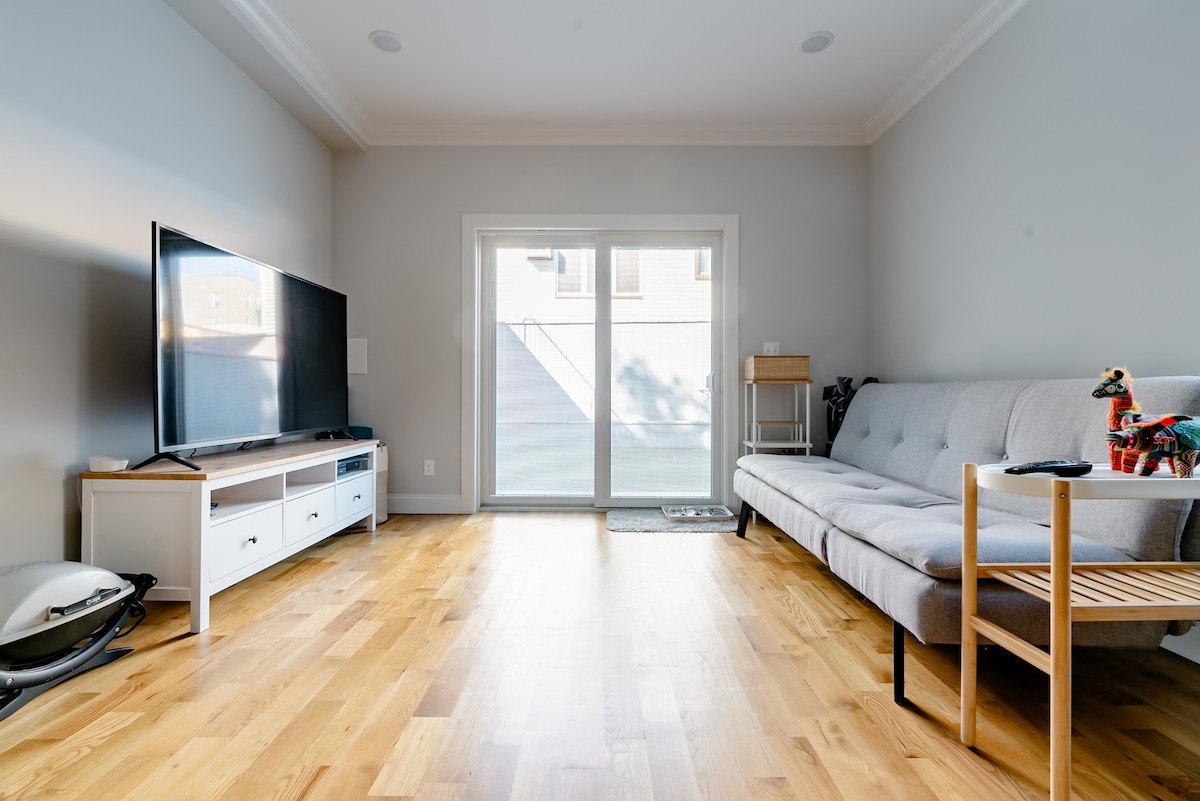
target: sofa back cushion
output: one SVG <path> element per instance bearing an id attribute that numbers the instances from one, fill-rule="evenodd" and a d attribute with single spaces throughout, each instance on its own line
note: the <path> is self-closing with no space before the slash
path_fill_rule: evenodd
<path id="1" fill-rule="evenodd" d="M 1022 462 L 1043 459 L 1081 459 L 1106 465 L 1108 459 L 1105 438 L 1108 401 L 1092 399 L 1090 391 L 1098 379 L 1014 380 L 916 384 L 867 384 L 855 395 L 831 452 L 832 458 L 955 500 L 961 499 L 962 463 Z M 1191 501 L 1085 501 L 1072 506 L 1073 530 L 1142 560 L 1179 559 L 1181 533 L 1192 506 Z M 1200 418 L 1200 377 L 1135 378 L 1134 395 L 1147 413 L 1190 413 Z M 1040 524 L 1049 525 L 1049 504 L 1045 499 L 986 492 L 981 495 L 981 505 L 1017 514 Z"/>

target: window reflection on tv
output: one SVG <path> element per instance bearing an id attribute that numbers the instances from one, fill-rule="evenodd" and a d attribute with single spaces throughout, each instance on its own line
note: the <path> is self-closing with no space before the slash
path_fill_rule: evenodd
<path id="1" fill-rule="evenodd" d="M 277 309 L 278 273 L 268 267 L 228 253 L 162 227 L 158 237 L 158 276 L 161 377 L 160 400 L 162 415 L 159 450 L 209 443 L 214 444 L 279 434 Z"/>

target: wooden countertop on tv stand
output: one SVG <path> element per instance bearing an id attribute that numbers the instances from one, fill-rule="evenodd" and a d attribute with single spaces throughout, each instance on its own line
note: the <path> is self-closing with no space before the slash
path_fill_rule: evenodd
<path id="1" fill-rule="evenodd" d="M 304 460 L 314 456 L 335 454 L 339 452 L 359 449 L 365 445 L 377 444 L 378 440 L 303 440 L 250 448 L 244 451 L 234 450 L 198 456 L 190 459 L 202 467 L 198 472 L 169 460 L 158 461 L 138 470 L 128 470 L 113 472 L 83 471 L 78 475 L 82 479 L 149 480 L 188 480 L 203 481 Z"/>

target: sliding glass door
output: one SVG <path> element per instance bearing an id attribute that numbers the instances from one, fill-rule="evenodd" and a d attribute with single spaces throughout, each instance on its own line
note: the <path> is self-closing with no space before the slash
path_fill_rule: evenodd
<path id="1" fill-rule="evenodd" d="M 624 235 L 595 233 L 547 237 L 513 234 L 484 236 L 485 305 L 483 459 L 485 505 L 641 506 L 680 502 L 710 502 L 714 495 L 714 422 L 720 393 L 713 393 L 712 374 L 718 334 L 713 325 L 714 285 L 719 239 L 714 235 Z"/>

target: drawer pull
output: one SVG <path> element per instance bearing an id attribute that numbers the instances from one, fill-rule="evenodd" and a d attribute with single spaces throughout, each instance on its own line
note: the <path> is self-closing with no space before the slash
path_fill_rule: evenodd
<path id="1" fill-rule="evenodd" d="M 352 499 L 354 501 L 360 500 L 362 498 L 362 494 L 360 493 L 355 495 Z"/>
<path id="2" fill-rule="evenodd" d="M 257 544 L 256 543 L 258 542 L 258 538 L 256 534 L 255 536 L 251 536 L 248 540 L 248 542 Z"/>
<path id="3" fill-rule="evenodd" d="M 319 513 L 315 511 L 308 516 L 311 518 L 317 518 L 319 517 Z"/>

